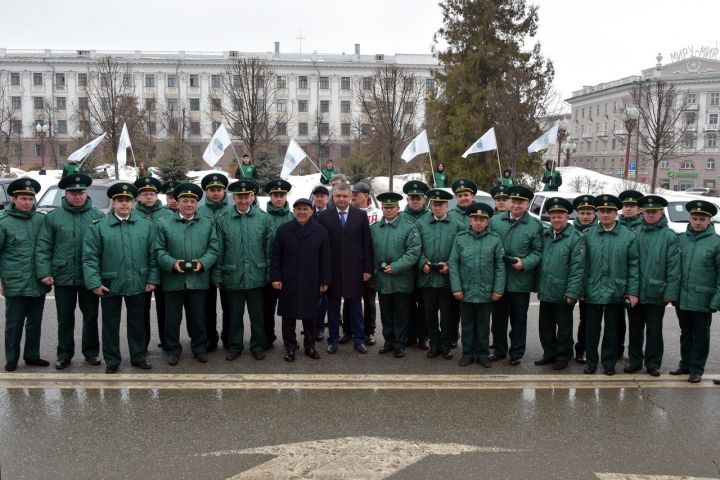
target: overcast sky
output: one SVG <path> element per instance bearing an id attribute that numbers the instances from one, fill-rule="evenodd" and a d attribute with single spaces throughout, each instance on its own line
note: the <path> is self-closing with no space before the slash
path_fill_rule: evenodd
<path id="1" fill-rule="evenodd" d="M 362 53 L 430 53 L 433 35 L 441 25 L 442 19 L 437 0 L 345 0 L 341 1 L 289 0 L 211 0 L 191 3 L 174 0 L 127 0 L 109 3 L 86 0 L 67 0 L 59 2 L 0 0 L 2 23 L 0 30 L 0 47 L 9 48 L 222 51 L 272 51 L 274 41 L 280 41 L 282 52 L 298 52 L 301 46 L 297 37 L 302 36 L 302 52 L 353 53 L 355 43 L 360 43 Z M 540 6 L 540 26 L 537 38 L 542 44 L 544 54 L 553 60 L 556 70 L 555 87 L 565 99 L 584 85 L 592 85 L 639 73 L 641 69 L 654 66 L 657 53 L 664 55 L 663 63 L 670 63 L 670 53 L 690 45 L 716 47 L 720 38 L 720 0 L 607 0 L 603 1 L 569 0 L 530 0 Z"/>

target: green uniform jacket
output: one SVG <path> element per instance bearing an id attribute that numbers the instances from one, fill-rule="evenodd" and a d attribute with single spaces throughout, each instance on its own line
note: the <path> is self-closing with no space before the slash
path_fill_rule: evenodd
<path id="1" fill-rule="evenodd" d="M 272 205 L 271 201 L 267 201 L 266 212 L 269 216 L 271 220 L 273 229 L 275 232 L 279 226 L 289 221 L 294 220 L 294 215 L 290 210 L 287 201 L 284 206 L 279 208 Z"/>
<path id="2" fill-rule="evenodd" d="M 639 295 L 639 270 L 637 238 L 635 232 L 617 223 L 609 233 L 599 224 L 587 229 L 585 234 L 587 245 L 587 267 L 585 285 L 585 299 L 587 303 L 604 305 L 611 304 L 623 304 L 625 295 Z"/>
<path id="3" fill-rule="evenodd" d="M 423 210 L 415 211 L 406 206 L 404 210 L 400 213 L 400 217 L 404 220 L 408 221 L 413 224 L 415 224 L 425 218 L 432 215 L 432 214 L 427 208 L 423 208 Z"/>
<path id="4" fill-rule="evenodd" d="M 597 224 L 598 222 L 597 218 L 594 219 L 592 223 L 587 225 L 583 225 L 579 220 L 578 218 L 575 218 L 572 224 L 574 228 L 578 231 L 582 233 L 584 233 L 586 229 L 593 226 Z"/>
<path id="5" fill-rule="evenodd" d="M 478 303 L 485 303 L 492 302 L 492 293 L 503 294 L 506 280 L 505 266 L 502 258 L 504 254 L 501 238 L 485 229 L 482 233 L 469 230 L 459 233 L 455 238 L 449 260 L 451 291 L 456 292 L 463 292 L 463 302 Z"/>
<path id="6" fill-rule="evenodd" d="M 569 224 L 554 238 L 552 227 L 543 233 L 543 254 L 541 264 L 538 270 L 538 279 L 537 283 L 538 297 L 540 301 L 559 303 L 564 302 L 566 297 L 576 299 L 584 293 L 584 285 L 586 265 L 585 237 Z"/>
<path id="7" fill-rule="evenodd" d="M 463 208 L 458 205 L 456 205 L 453 209 L 448 212 L 449 216 L 466 227 L 469 227 L 470 222 L 469 217 L 466 212 L 465 208 Z"/>
<path id="8" fill-rule="evenodd" d="M 36 297 L 46 294 L 50 289 L 38 280 L 35 270 L 35 246 L 38 235 L 44 220 L 44 216 L 33 208 L 30 212 L 22 212 L 16 209 L 14 204 L 9 204 L 5 211 L 6 213 L 0 220 L 0 275 L 2 282 L 4 297 Z"/>
<path id="9" fill-rule="evenodd" d="M 638 229 L 643 223 L 643 215 L 638 215 L 632 218 L 628 218 L 621 216 L 619 216 L 618 220 L 620 224 L 636 232 L 636 234 Z"/>
<path id="10" fill-rule="evenodd" d="M 168 208 L 162 205 L 161 201 L 158 199 L 152 207 L 147 207 L 141 203 L 136 204 L 133 210 L 136 214 L 142 218 L 149 220 L 153 223 L 157 222 L 161 218 L 166 216 L 173 215 L 174 212 Z"/>
<path id="11" fill-rule="evenodd" d="M 525 212 L 518 220 L 511 223 L 509 212 L 504 212 L 491 218 L 489 228 L 502 239 L 505 255 L 520 258 L 525 266 L 521 272 L 506 263 L 506 290 L 510 292 L 531 292 L 536 286 L 536 270 L 542 258 L 542 243 L 543 225 L 539 220 Z"/>
<path id="12" fill-rule="evenodd" d="M 446 173 L 442 172 L 435 171 L 433 174 L 434 178 L 435 188 L 444 188 L 447 186 L 448 182 L 448 176 Z"/>
<path id="13" fill-rule="evenodd" d="M 45 217 L 37 239 L 35 265 L 37 278 L 41 279 L 45 277 L 52 276 L 56 285 L 67 286 L 75 286 L 84 285 L 82 263 L 82 256 L 83 242 L 86 230 L 92 222 L 105 216 L 103 212 L 93 207 L 90 196 L 82 207 L 72 207 L 63 196 L 61 206 L 48 213 Z"/>
<path id="14" fill-rule="evenodd" d="M 92 290 L 103 285 L 110 289 L 105 296 L 130 296 L 144 293 L 146 284 L 160 285 L 160 281 L 154 251 L 154 228 L 151 222 L 141 217 L 133 210 L 128 220 L 122 222 L 113 214 L 93 222 L 86 231 L 83 247 L 83 270 L 86 289 Z"/>
<path id="15" fill-rule="evenodd" d="M 392 223 L 387 223 L 384 217 L 370 226 L 373 247 L 374 269 L 373 277 L 377 291 L 381 294 L 404 293 L 412 293 L 415 288 L 414 279 L 415 281 L 414 269 L 420 256 L 421 246 L 420 236 L 414 224 L 398 216 Z M 393 273 L 389 274 L 384 273 L 383 263 L 392 267 Z"/>
<path id="16" fill-rule="evenodd" d="M 163 292 L 190 289 L 202 290 L 210 288 L 210 271 L 216 262 L 219 251 L 219 244 L 213 221 L 210 217 L 195 216 L 192 220 L 185 220 L 177 214 L 159 220 L 155 227 L 156 233 L 155 247 Z M 198 259 L 203 266 L 202 271 L 195 273 L 178 273 L 172 269 L 177 260 L 193 260 Z"/>
<path id="17" fill-rule="evenodd" d="M 329 184 L 332 179 L 332 177 L 336 175 L 338 172 L 334 169 L 336 168 L 330 169 L 328 169 L 324 167 L 322 168 L 321 169 L 321 175 L 320 180 L 322 184 Z"/>
<path id="18" fill-rule="evenodd" d="M 68 162 L 63 165 L 63 169 L 62 173 L 61 178 L 63 178 L 69 175 L 72 175 L 76 173 L 82 173 L 82 166 L 78 163 L 72 163 Z"/>
<path id="19" fill-rule="evenodd" d="M 252 206 L 248 213 L 242 215 L 236 208 L 222 213 L 216 220 L 217 235 L 219 242 L 219 249 L 218 260 L 211 273 L 212 283 L 221 283 L 224 288 L 230 290 L 243 290 L 263 287 L 269 280 L 269 269 L 274 233 L 270 217 L 256 206 Z"/>
<path id="20" fill-rule="evenodd" d="M 223 212 L 231 209 L 232 208 L 228 203 L 226 195 L 223 199 L 217 202 L 212 201 L 206 198 L 205 203 L 199 206 L 197 212 L 197 216 L 203 216 L 208 217 L 214 220 Z"/>
<path id="21" fill-rule="evenodd" d="M 681 275 L 679 309 L 684 310 L 702 312 L 708 312 L 720 310 L 720 238 L 716 235 L 714 225 L 711 224 L 705 231 L 696 233 L 692 231 L 690 225 L 685 233 L 679 235 L 680 247 L 682 257 L 681 262 Z"/>
<path id="22" fill-rule="evenodd" d="M 426 262 L 435 263 L 448 261 L 456 235 L 460 232 L 465 230 L 466 226 L 456 221 L 448 214 L 441 220 L 436 220 L 432 213 L 415 224 L 419 231 L 422 245 L 418 266 L 417 286 L 421 288 L 450 288 L 449 275 L 444 275 L 433 269 L 428 274 L 422 271 Z"/>
<path id="23" fill-rule="evenodd" d="M 542 191 L 557 191 L 562 184 L 562 177 L 559 171 L 557 170 L 550 171 L 546 169 L 543 173 L 542 182 L 545 184 Z"/>
<path id="24" fill-rule="evenodd" d="M 639 253 L 640 283 L 640 292 L 639 299 L 640 303 L 663 305 L 665 300 L 676 302 L 679 298 L 681 268 L 680 261 L 680 252 L 678 235 L 667 227 L 667 220 L 663 217 L 659 222 L 653 225 L 649 225 L 643 222 L 636 231 Z"/>

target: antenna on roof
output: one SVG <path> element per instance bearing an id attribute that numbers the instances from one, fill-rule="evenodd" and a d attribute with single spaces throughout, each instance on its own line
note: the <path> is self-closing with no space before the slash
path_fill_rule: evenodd
<path id="1" fill-rule="evenodd" d="M 302 53 L 302 41 L 306 39 L 306 37 L 302 36 L 302 32 L 300 29 L 299 36 L 296 37 L 297 40 L 299 40 L 299 53 Z"/>

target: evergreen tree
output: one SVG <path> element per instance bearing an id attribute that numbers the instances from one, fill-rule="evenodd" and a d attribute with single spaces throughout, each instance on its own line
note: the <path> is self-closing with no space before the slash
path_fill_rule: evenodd
<path id="1" fill-rule="evenodd" d="M 186 173 L 189 171 L 191 162 L 191 155 L 184 143 L 178 139 L 173 139 L 166 144 L 156 163 L 158 175 L 164 181 L 170 181 L 170 180 L 182 182 L 190 180 Z"/>

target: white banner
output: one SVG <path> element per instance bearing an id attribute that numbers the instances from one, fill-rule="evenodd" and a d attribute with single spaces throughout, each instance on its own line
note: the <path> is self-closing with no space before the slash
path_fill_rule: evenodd
<path id="1" fill-rule="evenodd" d="M 475 142 L 468 149 L 462 156 L 462 158 L 467 158 L 468 155 L 475 153 L 489 151 L 493 150 L 497 150 L 497 143 L 495 134 L 494 127 L 492 127 Z"/>
<path id="2" fill-rule="evenodd" d="M 214 134 L 205 151 L 202 156 L 203 159 L 209 166 L 214 167 L 223 155 L 226 148 L 231 145 L 231 140 L 228 133 L 223 124 L 220 125 Z"/>
<path id="3" fill-rule="evenodd" d="M 540 151 L 546 149 L 548 146 L 557 144 L 557 140 L 559 125 L 557 122 L 552 128 L 544 133 L 531 144 L 528 148 L 528 153 L 532 153 Z"/>
<path id="4" fill-rule="evenodd" d="M 287 180 L 292 172 L 296 167 L 307 155 L 302 148 L 298 145 L 294 139 L 292 139 L 289 144 L 284 160 L 282 169 L 280 174 L 280 178 Z"/>
<path id="5" fill-rule="evenodd" d="M 402 159 L 407 162 L 411 161 L 417 155 L 430 152 L 430 149 L 426 131 L 425 129 L 410 142 L 403 152 L 401 156 Z"/>
<path id="6" fill-rule="evenodd" d="M 94 140 L 86 144 L 82 147 L 71 154 L 68 158 L 69 161 L 79 161 L 83 159 L 93 151 L 97 146 L 100 143 L 105 139 L 107 133 L 104 133 L 98 137 Z"/>
<path id="7" fill-rule="evenodd" d="M 123 167 L 126 165 L 127 149 L 132 147 L 129 135 L 126 124 L 124 124 L 122 130 L 118 145 L 117 156 L 117 162 L 119 167 Z"/>

